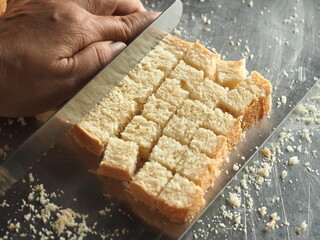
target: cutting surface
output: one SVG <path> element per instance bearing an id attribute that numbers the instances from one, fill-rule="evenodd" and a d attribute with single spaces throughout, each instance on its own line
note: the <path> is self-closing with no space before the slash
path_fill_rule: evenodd
<path id="1" fill-rule="evenodd" d="M 274 89 L 273 98 L 274 106 L 269 119 L 265 119 L 247 134 L 245 142 L 233 153 L 228 166 L 229 174 L 223 174 L 224 179 L 208 193 L 208 199 L 212 198 L 236 172 L 232 170 L 234 163 L 244 164 L 273 129 L 287 115 L 306 92 L 306 87 L 314 85 L 314 78 L 320 77 L 320 30 L 317 22 L 320 22 L 320 2 L 311 0 L 301 1 L 255 1 L 243 3 L 239 0 L 221 1 L 206 1 L 184 1 L 184 13 L 179 27 L 174 32 L 180 37 L 190 41 L 198 39 L 206 46 L 213 47 L 228 60 L 238 60 L 244 55 L 248 56 L 247 67 L 249 71 L 257 70 L 272 82 Z M 287 120 L 264 145 L 270 147 L 278 143 L 280 132 L 284 143 L 278 147 L 284 153 L 276 156 L 271 168 L 269 177 L 265 177 L 263 183 L 256 188 L 256 174 L 247 174 L 249 179 L 253 175 L 252 185 L 248 180 L 248 190 L 240 186 L 245 170 L 239 170 L 238 175 L 191 228 L 182 239 L 318 239 L 320 234 L 317 224 L 320 214 L 319 198 L 320 180 L 317 170 L 319 166 L 319 123 L 305 124 L 306 119 L 299 123 Z M 153 215 L 142 205 L 134 202 L 122 202 L 126 195 L 121 184 L 115 181 L 101 181 L 87 172 L 88 168 L 95 167 L 97 163 L 92 155 L 75 145 L 70 137 L 66 137 L 39 162 L 31 171 L 36 180 L 31 185 L 43 183 L 48 193 L 56 192 L 58 197 L 49 199 L 63 209 L 72 208 L 75 212 L 90 216 L 86 220 L 87 225 L 91 227 L 97 222 L 93 233 L 87 233 L 89 239 L 97 239 L 97 235 L 115 239 L 164 239 L 168 238 L 163 232 L 178 238 L 189 225 L 182 226 L 163 224 L 163 219 Z M 23 207 L 22 199 L 27 200 L 30 190 L 28 176 L 25 182 L 21 181 L 11 189 L 5 197 L 10 207 L 0 207 L 0 238 L 5 235 L 9 224 L 20 222 L 19 232 L 12 231 L 7 235 L 16 239 L 23 233 L 38 238 L 42 228 L 52 231 L 52 226 L 36 216 L 33 222 L 25 220 L 24 216 L 30 212 L 29 207 Z M 0 146 L 9 145 L 9 150 L 3 149 L 9 154 L 30 134 L 40 125 L 36 119 L 26 119 L 27 126 L 23 126 L 15 120 L 1 119 Z M 309 104 L 316 106 L 313 114 L 311 109 L 306 115 L 293 114 L 290 118 L 307 117 L 312 113 L 315 119 L 319 118 L 319 99 L 309 97 Z M 242 205 L 236 209 L 231 208 L 227 201 L 229 192 L 238 192 Z M 270 214 L 276 212 L 279 217 L 274 230 L 265 231 L 265 227 L 271 219 Z M 259 165 L 263 160 L 259 152 L 249 162 L 247 166 Z M 304 220 L 309 226 L 298 236 L 296 230 Z M 296 155 L 301 162 L 296 165 L 287 165 L 287 161 Z M 40 212 L 43 206 L 35 199 L 31 203 Z M 267 214 L 261 218 L 258 208 L 266 207 Z M 281 173 L 286 170 L 289 175 L 282 180 Z M 222 204 L 226 206 L 224 217 L 220 208 Z M 163 5 L 162 1 L 153 3 L 155 7 Z M 320 90 L 315 88 L 314 96 L 319 96 Z M 36 234 L 30 228 L 31 224 L 38 230 Z M 155 226 L 151 228 L 142 218 Z M 236 220 L 240 218 L 240 225 L 235 225 Z M 293 148 L 294 152 L 288 151 L 288 146 Z M 71 231 L 75 232 L 74 228 L 68 227 Z M 154 9 L 150 3 L 147 7 Z M 310 139 L 306 138 L 310 131 Z M 244 161 L 240 156 L 246 156 Z"/>

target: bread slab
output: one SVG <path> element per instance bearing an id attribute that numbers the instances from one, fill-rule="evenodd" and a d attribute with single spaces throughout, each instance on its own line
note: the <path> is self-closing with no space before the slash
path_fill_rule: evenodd
<path id="1" fill-rule="evenodd" d="M 170 35 L 166 35 L 153 50 L 148 53 L 99 104 L 90 111 L 72 130 L 72 135 L 77 143 L 97 155 L 105 154 L 98 171 L 121 181 L 130 181 L 129 192 L 133 197 L 158 210 L 173 222 L 185 222 L 192 218 L 204 205 L 204 193 L 215 181 L 226 158 L 235 145 L 240 141 L 245 130 L 270 111 L 272 86 L 270 82 L 254 71 L 246 78 L 245 61 L 222 61 L 219 54 L 213 53 L 198 43 L 188 43 Z M 136 164 L 139 158 L 143 159 L 142 166 Z"/>

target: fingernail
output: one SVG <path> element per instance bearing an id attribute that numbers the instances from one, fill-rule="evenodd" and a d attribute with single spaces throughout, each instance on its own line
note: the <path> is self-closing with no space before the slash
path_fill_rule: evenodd
<path id="1" fill-rule="evenodd" d="M 161 12 L 153 12 L 154 16 L 157 17 L 161 14 L 163 13 Z"/>
<path id="2" fill-rule="evenodd" d="M 127 45 L 124 43 L 120 41 L 118 42 L 113 42 L 111 45 L 111 47 L 115 55 L 118 55 Z"/>

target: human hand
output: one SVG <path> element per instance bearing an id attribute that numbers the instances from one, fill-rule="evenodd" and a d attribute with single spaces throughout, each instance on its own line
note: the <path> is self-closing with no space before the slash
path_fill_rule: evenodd
<path id="1" fill-rule="evenodd" d="M 159 15 L 157 13 L 145 12 L 140 0 L 21 0 L 19 1 L 9 1 L 7 11 L 0 18 L 0 116 L 10 117 L 31 116 L 58 106 L 76 93 L 78 89 L 107 64 L 136 36 Z"/>

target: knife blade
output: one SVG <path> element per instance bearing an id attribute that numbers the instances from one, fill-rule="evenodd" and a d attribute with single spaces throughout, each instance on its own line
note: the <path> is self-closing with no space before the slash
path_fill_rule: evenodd
<path id="1" fill-rule="evenodd" d="M 73 124 L 77 122 L 96 104 L 147 54 L 152 48 L 156 46 L 166 33 L 171 32 L 175 26 L 179 23 L 182 13 L 182 4 L 180 0 L 176 0 L 152 23 L 134 40 L 109 64 L 99 73 L 70 100 L 65 105 L 34 133 L 6 160 L 0 166 L 0 195 L 2 195 L 16 182 L 39 160 L 46 154 L 49 149 L 54 147 L 55 143 L 67 134 Z"/>

